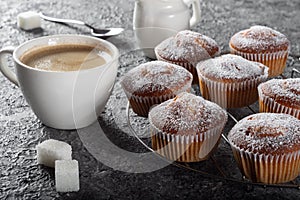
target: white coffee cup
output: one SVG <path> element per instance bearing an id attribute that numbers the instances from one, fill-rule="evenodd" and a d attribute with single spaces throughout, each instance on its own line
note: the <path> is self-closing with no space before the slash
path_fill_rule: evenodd
<path id="1" fill-rule="evenodd" d="M 59 129 L 78 129 L 89 125 L 96 121 L 98 116 L 103 110 L 109 98 L 114 85 L 119 63 L 118 62 L 119 53 L 117 48 L 109 42 L 101 39 L 87 36 L 75 35 L 54 35 L 34 39 L 26 42 L 17 47 L 7 47 L 0 50 L 0 70 L 10 81 L 19 86 L 26 100 L 38 118 L 47 126 Z M 62 44 L 80 44 L 97 46 L 99 45 L 105 48 L 108 52 L 105 53 L 105 58 L 106 63 L 102 65 L 93 68 L 74 71 L 52 71 L 39 69 L 27 66 L 20 61 L 20 57 L 27 51 L 40 46 L 51 45 L 59 45 Z M 15 65 L 16 73 L 11 70 L 8 60 L 5 54 L 12 54 Z"/>

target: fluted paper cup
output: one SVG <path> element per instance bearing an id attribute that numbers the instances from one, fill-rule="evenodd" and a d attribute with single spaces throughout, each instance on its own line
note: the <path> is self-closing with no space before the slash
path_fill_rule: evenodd
<path id="1" fill-rule="evenodd" d="M 179 135 L 167 133 L 160 130 L 154 126 L 150 118 L 149 119 L 150 125 L 150 129 L 153 149 L 159 154 L 169 159 L 170 160 L 182 162 L 196 162 L 208 159 L 210 155 L 211 155 L 213 151 L 218 145 L 222 131 L 225 125 L 225 122 L 219 125 L 214 128 L 202 133 L 195 133 L 195 135 Z"/>
<path id="2" fill-rule="evenodd" d="M 258 182 L 262 183 L 271 184 L 283 183 L 294 180 L 300 173 L 300 151 L 293 152 L 285 154 L 273 155 L 256 154 L 241 149 L 232 144 L 231 145 L 232 150 L 235 159 L 242 173 L 245 177 L 249 179 L 253 182 Z"/>
<path id="3" fill-rule="evenodd" d="M 135 95 L 126 91 L 125 92 L 126 95 L 129 101 L 131 107 L 134 112 L 140 116 L 145 117 L 147 117 L 150 109 L 155 105 L 159 104 L 165 101 L 173 98 L 177 95 L 183 92 L 190 92 L 191 88 L 191 86 L 192 85 L 188 84 L 185 86 L 177 91 L 173 91 L 173 93 L 157 96 L 141 96 Z"/>
<path id="4" fill-rule="evenodd" d="M 127 97 L 128 97 L 130 105 L 133 111 L 140 116 L 147 117 L 150 109 L 153 106 L 157 104 L 159 104 L 166 100 L 174 98 L 176 96 L 175 94 L 171 94 L 159 96 L 153 96 L 149 97 L 147 96 L 143 97 L 135 95 L 125 92 Z"/>
<path id="5" fill-rule="evenodd" d="M 274 77 L 282 74 L 284 71 L 286 67 L 286 64 L 288 56 L 288 51 L 271 52 L 261 53 L 246 53 L 238 51 L 234 49 L 230 46 L 231 53 L 237 55 L 241 56 L 247 59 L 247 60 L 259 62 L 269 67 L 269 77 Z"/>
<path id="6" fill-rule="evenodd" d="M 259 97 L 259 111 L 262 112 L 278 113 L 282 113 L 289 114 L 299 119 L 300 119 L 300 111 L 299 109 L 285 106 L 276 102 L 271 98 L 263 94 L 259 85 L 258 89 Z"/>
<path id="7" fill-rule="evenodd" d="M 258 100 L 258 95 L 257 88 L 259 84 L 267 79 L 267 75 L 260 76 L 254 79 L 244 81 L 240 82 L 222 82 L 211 80 L 203 76 L 199 72 L 199 80 L 200 90 L 203 97 L 208 100 L 215 102 L 223 108 L 238 108 L 250 105 Z"/>

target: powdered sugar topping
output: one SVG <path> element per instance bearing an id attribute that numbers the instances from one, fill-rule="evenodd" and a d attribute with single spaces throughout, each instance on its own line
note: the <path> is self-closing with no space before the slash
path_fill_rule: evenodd
<path id="1" fill-rule="evenodd" d="M 258 52 L 263 52 L 268 51 L 273 52 L 279 49 L 282 50 L 288 50 L 289 46 L 289 41 L 285 35 L 277 31 L 265 26 L 261 26 L 257 25 L 248 29 L 240 31 L 233 36 L 230 41 L 230 45 L 231 45 L 241 51 Z"/>
<path id="2" fill-rule="evenodd" d="M 167 90 L 174 91 L 186 86 L 190 87 L 192 80 L 192 74 L 184 68 L 176 65 L 161 61 L 151 61 L 153 62 L 148 62 L 140 65 L 134 68 L 127 73 L 122 77 L 121 83 L 122 87 L 132 93 L 143 90 L 147 90 L 149 92 L 161 92 Z"/>
<path id="3" fill-rule="evenodd" d="M 216 104 L 206 100 L 199 96 L 184 92 L 180 94 L 176 97 L 165 102 L 155 107 L 150 111 L 149 116 L 149 121 L 156 127 L 160 130 L 167 133 L 172 134 L 177 134 L 184 135 L 191 134 L 202 133 L 217 126 L 217 127 L 224 126 L 227 120 L 227 115 L 225 111 L 220 107 Z"/>
<path id="4" fill-rule="evenodd" d="M 290 105 L 291 107 L 295 107 L 300 109 L 300 78 L 291 78 L 289 79 L 273 79 L 261 84 L 259 87 L 259 89 L 263 95 L 269 96 L 270 97 L 275 101 L 279 103 L 286 103 L 286 105 Z"/>
<path id="5" fill-rule="evenodd" d="M 238 122 L 232 129 L 228 134 L 228 138 L 231 144 L 241 149 L 242 150 L 254 153 L 267 154 L 282 154 L 285 152 L 287 153 L 291 151 L 300 151 L 300 120 L 287 114 L 263 113 L 259 113 L 247 117 Z"/>
<path id="6" fill-rule="evenodd" d="M 165 40 L 155 48 L 156 53 L 161 57 L 168 60 L 173 61 L 178 61 L 187 62 L 193 64 L 195 64 L 201 60 L 207 59 L 219 54 L 219 47 L 215 40 L 209 37 L 196 32 L 186 30 L 181 31 L 174 36 Z"/>
<path id="7" fill-rule="evenodd" d="M 230 54 L 226 54 L 219 57 L 214 58 L 203 61 L 197 64 L 197 69 L 198 73 L 208 78 L 218 79 L 223 80 L 228 79 L 237 80 L 241 80 L 255 78 L 263 75 L 267 76 L 268 71 L 267 67 L 260 63 L 249 61 L 245 59 L 240 56 Z"/>

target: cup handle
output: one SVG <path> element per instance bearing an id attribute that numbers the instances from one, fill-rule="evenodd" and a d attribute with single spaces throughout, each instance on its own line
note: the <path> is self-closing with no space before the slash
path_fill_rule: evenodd
<path id="1" fill-rule="evenodd" d="M 192 7 L 193 13 L 189 23 L 190 27 L 192 27 L 196 25 L 200 20 L 201 19 L 201 15 L 200 0 L 183 0 L 185 4 L 189 6 L 192 5 Z"/>
<path id="2" fill-rule="evenodd" d="M 6 78 L 16 85 L 19 86 L 19 83 L 16 75 L 9 67 L 7 57 L 6 59 L 5 54 L 10 54 L 12 55 L 14 51 L 15 47 L 6 47 L 0 50 L 0 70 Z"/>

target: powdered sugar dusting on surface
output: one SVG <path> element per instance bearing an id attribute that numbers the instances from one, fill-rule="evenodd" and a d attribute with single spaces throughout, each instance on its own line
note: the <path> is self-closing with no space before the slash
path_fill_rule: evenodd
<path id="1" fill-rule="evenodd" d="M 147 90 L 150 92 L 161 92 L 158 90 L 166 90 L 166 89 L 171 91 L 180 89 L 182 87 L 191 86 L 192 78 L 192 74 L 184 68 L 176 65 L 161 61 L 151 61 L 153 62 L 148 62 L 140 65 L 134 68 L 122 77 L 121 84 L 123 88 L 125 88 L 133 93 L 136 91 L 139 91 L 143 89 Z"/>
<path id="2" fill-rule="evenodd" d="M 230 43 L 233 47 L 237 48 L 239 51 L 262 52 L 268 51 L 273 52 L 279 49 L 284 50 L 288 50 L 289 46 L 289 41 L 285 35 L 277 31 L 265 26 L 261 26 L 257 25 L 256 26 L 252 26 L 251 28 L 244 30 L 241 31 L 237 33 L 231 38 Z"/>
<path id="3" fill-rule="evenodd" d="M 291 78 L 289 79 L 272 79 L 264 83 L 263 83 L 259 86 L 259 90 L 261 91 L 263 95 L 268 96 L 274 100 L 276 102 L 281 103 L 285 103 L 286 106 L 290 105 L 290 107 L 294 107 L 300 109 L 300 78 Z"/>
<path id="4" fill-rule="evenodd" d="M 190 63 L 195 64 L 201 60 L 207 59 L 219 54 L 219 47 L 215 40 L 209 37 L 196 32 L 185 30 L 183 31 L 179 32 L 176 36 L 166 39 L 155 48 L 156 53 L 161 57 L 168 60 L 173 61 L 181 61 Z"/>
<path id="5" fill-rule="evenodd" d="M 184 92 L 180 94 L 176 97 L 165 102 L 155 107 L 150 111 L 149 116 L 149 120 L 155 127 L 164 132 L 171 134 L 175 134 L 186 135 L 191 134 L 202 133 L 206 131 L 215 127 L 220 127 L 224 126 L 227 121 L 227 115 L 225 111 L 220 107 L 216 104 L 206 100 L 199 96 Z"/>
<path id="6" fill-rule="evenodd" d="M 221 56 L 203 61 L 199 63 L 198 62 L 197 69 L 198 73 L 208 78 L 219 79 L 223 80 L 227 79 L 238 80 L 250 79 L 258 77 L 262 75 L 266 75 L 267 71 L 268 68 L 260 63 L 249 61 L 245 59 L 240 56 L 230 54 L 226 54 Z"/>
<path id="7" fill-rule="evenodd" d="M 242 150 L 254 153 L 267 154 L 281 154 L 298 151 L 300 150 L 300 120 L 287 114 L 263 113 L 251 115 L 243 119 L 236 124 L 228 134 L 228 138 L 231 144 L 241 149 Z"/>

